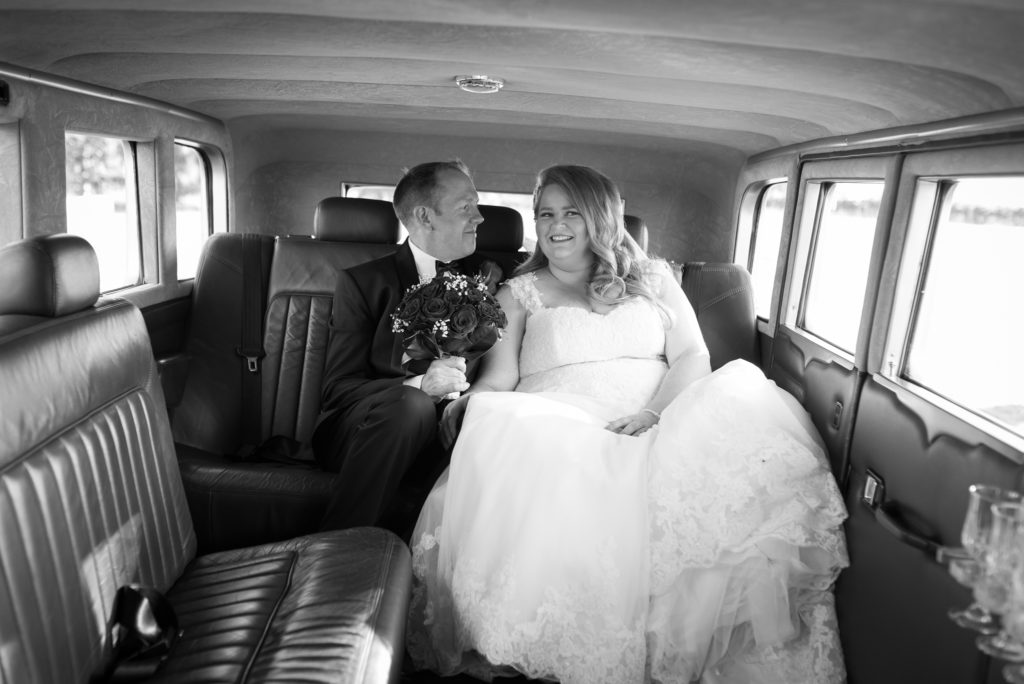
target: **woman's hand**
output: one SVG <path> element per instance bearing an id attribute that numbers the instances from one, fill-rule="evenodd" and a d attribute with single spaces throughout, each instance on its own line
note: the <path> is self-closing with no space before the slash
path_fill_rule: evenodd
<path id="1" fill-rule="evenodd" d="M 469 399 L 471 395 L 464 395 L 451 402 L 444 408 L 439 426 L 439 436 L 442 444 L 445 449 L 450 449 L 454 443 L 459 432 L 468 403 Z"/>
<path id="2" fill-rule="evenodd" d="M 660 416 L 650 411 L 641 411 L 641 412 L 612 421 L 605 426 L 605 429 L 621 434 L 633 436 L 638 436 L 647 431 L 659 422 Z"/>

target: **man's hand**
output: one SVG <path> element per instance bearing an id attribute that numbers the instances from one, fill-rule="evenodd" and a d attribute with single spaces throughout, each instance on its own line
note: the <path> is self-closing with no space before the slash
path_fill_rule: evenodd
<path id="1" fill-rule="evenodd" d="M 439 399 L 453 392 L 462 392 L 469 388 L 469 384 L 466 379 L 466 360 L 458 355 L 432 361 L 421 381 L 420 389 L 435 399 Z"/>

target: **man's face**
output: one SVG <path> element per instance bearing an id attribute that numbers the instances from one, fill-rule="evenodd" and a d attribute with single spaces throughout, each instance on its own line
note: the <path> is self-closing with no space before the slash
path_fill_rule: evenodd
<path id="1" fill-rule="evenodd" d="M 445 261 L 462 258 L 474 252 L 476 247 L 476 229 L 483 219 L 477 208 L 478 195 L 472 180 L 460 171 L 444 170 L 439 177 L 439 185 L 437 193 L 437 210 L 427 208 L 429 224 L 423 232 L 424 239 L 422 249 L 436 258 Z"/>

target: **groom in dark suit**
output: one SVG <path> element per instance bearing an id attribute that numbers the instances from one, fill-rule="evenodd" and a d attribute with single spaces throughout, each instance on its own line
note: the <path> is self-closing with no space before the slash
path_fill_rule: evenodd
<path id="1" fill-rule="evenodd" d="M 322 396 L 322 410 L 311 443 L 322 468 L 339 473 L 331 500 L 321 524 L 321 530 L 378 524 L 406 472 L 421 451 L 435 448 L 438 419 L 437 408 L 444 395 L 468 389 L 465 360 L 458 356 L 434 361 L 411 370 L 404 368 L 402 336 L 393 332 L 391 316 L 408 287 L 435 276 L 438 262 L 454 262 L 472 254 L 476 246 L 476 229 L 483 219 L 477 208 L 478 196 L 466 166 L 461 161 L 424 163 L 409 170 L 395 188 L 393 203 L 397 215 L 410 234 L 394 254 L 340 272 L 335 293 Z M 465 263 L 466 273 L 479 266 Z"/>

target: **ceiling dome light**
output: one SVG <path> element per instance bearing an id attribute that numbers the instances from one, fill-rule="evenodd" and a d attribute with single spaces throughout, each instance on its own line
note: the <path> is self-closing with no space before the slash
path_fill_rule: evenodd
<path id="1" fill-rule="evenodd" d="M 484 75 L 459 75 L 454 79 L 459 88 L 467 92 L 485 94 L 498 92 L 504 85 L 504 80 L 499 78 L 495 78 Z"/>

